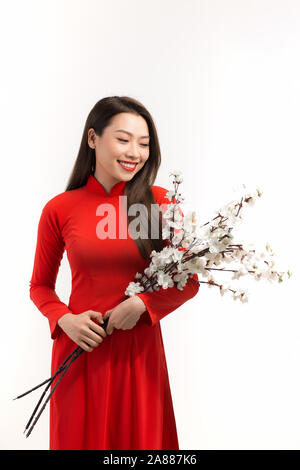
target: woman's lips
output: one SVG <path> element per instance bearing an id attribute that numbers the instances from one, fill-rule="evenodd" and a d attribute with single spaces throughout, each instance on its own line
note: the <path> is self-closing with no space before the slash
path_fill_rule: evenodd
<path id="1" fill-rule="evenodd" d="M 137 163 L 135 163 L 133 167 L 130 168 L 122 164 L 122 162 L 118 160 L 119 163 L 122 168 L 128 171 L 134 171 L 137 165 Z"/>

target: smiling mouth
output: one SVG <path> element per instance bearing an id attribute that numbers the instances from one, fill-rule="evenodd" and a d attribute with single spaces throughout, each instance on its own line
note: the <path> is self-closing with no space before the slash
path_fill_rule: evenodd
<path id="1" fill-rule="evenodd" d="M 136 163 L 123 161 L 117 160 L 121 166 L 123 168 L 127 170 L 134 170 L 136 167 L 137 165 L 137 161 Z"/>

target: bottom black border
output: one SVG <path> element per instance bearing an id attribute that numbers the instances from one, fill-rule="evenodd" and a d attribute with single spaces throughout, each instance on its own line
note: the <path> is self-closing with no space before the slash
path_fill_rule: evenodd
<path id="1" fill-rule="evenodd" d="M 109 450 L 0 450 L 2 459 L 9 464 L 18 459 L 23 463 L 28 459 L 31 463 L 56 460 L 61 463 L 75 463 L 79 465 L 92 463 L 98 465 L 119 465 L 128 468 L 134 468 L 143 466 L 174 465 L 172 466 L 182 465 L 186 468 L 201 464 L 216 464 L 219 458 L 222 467 L 225 463 L 231 465 L 236 462 L 240 465 L 243 464 L 260 463 L 265 459 L 269 464 L 274 457 L 274 463 L 279 464 L 279 463 L 286 464 L 288 460 L 299 459 L 300 454 L 300 450 L 173 450 Z"/>

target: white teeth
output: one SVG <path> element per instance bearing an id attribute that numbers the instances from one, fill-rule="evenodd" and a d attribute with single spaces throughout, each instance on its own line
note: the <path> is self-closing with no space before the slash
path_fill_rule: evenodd
<path id="1" fill-rule="evenodd" d="M 137 165 L 135 164 L 131 164 L 120 161 L 118 162 L 124 166 L 128 167 L 129 168 L 133 168 Z"/>

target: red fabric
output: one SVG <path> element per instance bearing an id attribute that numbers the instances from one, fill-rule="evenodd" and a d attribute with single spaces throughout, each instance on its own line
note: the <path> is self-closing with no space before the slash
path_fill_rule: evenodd
<path id="1" fill-rule="evenodd" d="M 128 330 L 114 329 L 93 352 L 84 352 L 70 367 L 56 389 L 50 401 L 50 450 L 139 450 L 179 449 L 177 433 L 160 322 L 162 318 L 196 295 L 199 284 L 189 283 L 181 291 L 175 287 L 170 289 L 139 294 L 147 308 L 134 328 Z M 65 359 L 77 346 L 57 324 L 57 320 L 67 312 L 78 314 L 88 310 L 100 311 L 104 316 L 105 311 L 114 307 L 123 300 L 127 286 L 137 272 L 143 273 L 148 264 L 140 255 L 135 243 L 129 234 L 126 213 L 119 201 L 126 183 L 122 181 L 115 184 L 108 195 L 95 176 L 91 174 L 86 185 L 74 190 L 61 193 L 49 200 L 43 208 L 39 222 L 33 270 L 30 286 L 30 297 L 41 313 L 48 318 L 51 335 L 53 340 L 51 370 L 52 375 Z M 72 273 L 72 288 L 68 305 L 62 302 L 55 292 L 55 282 L 65 249 Z M 113 205 L 116 211 L 116 238 L 99 239 L 96 234 L 96 225 L 108 214 L 96 215 L 97 207 L 106 203 Z M 163 198 L 167 190 L 158 186 L 152 186 L 153 194 L 158 204 L 169 202 Z M 127 238 L 119 238 L 119 226 L 126 220 Z M 198 281 L 198 276 L 194 273 L 194 279 Z"/>

